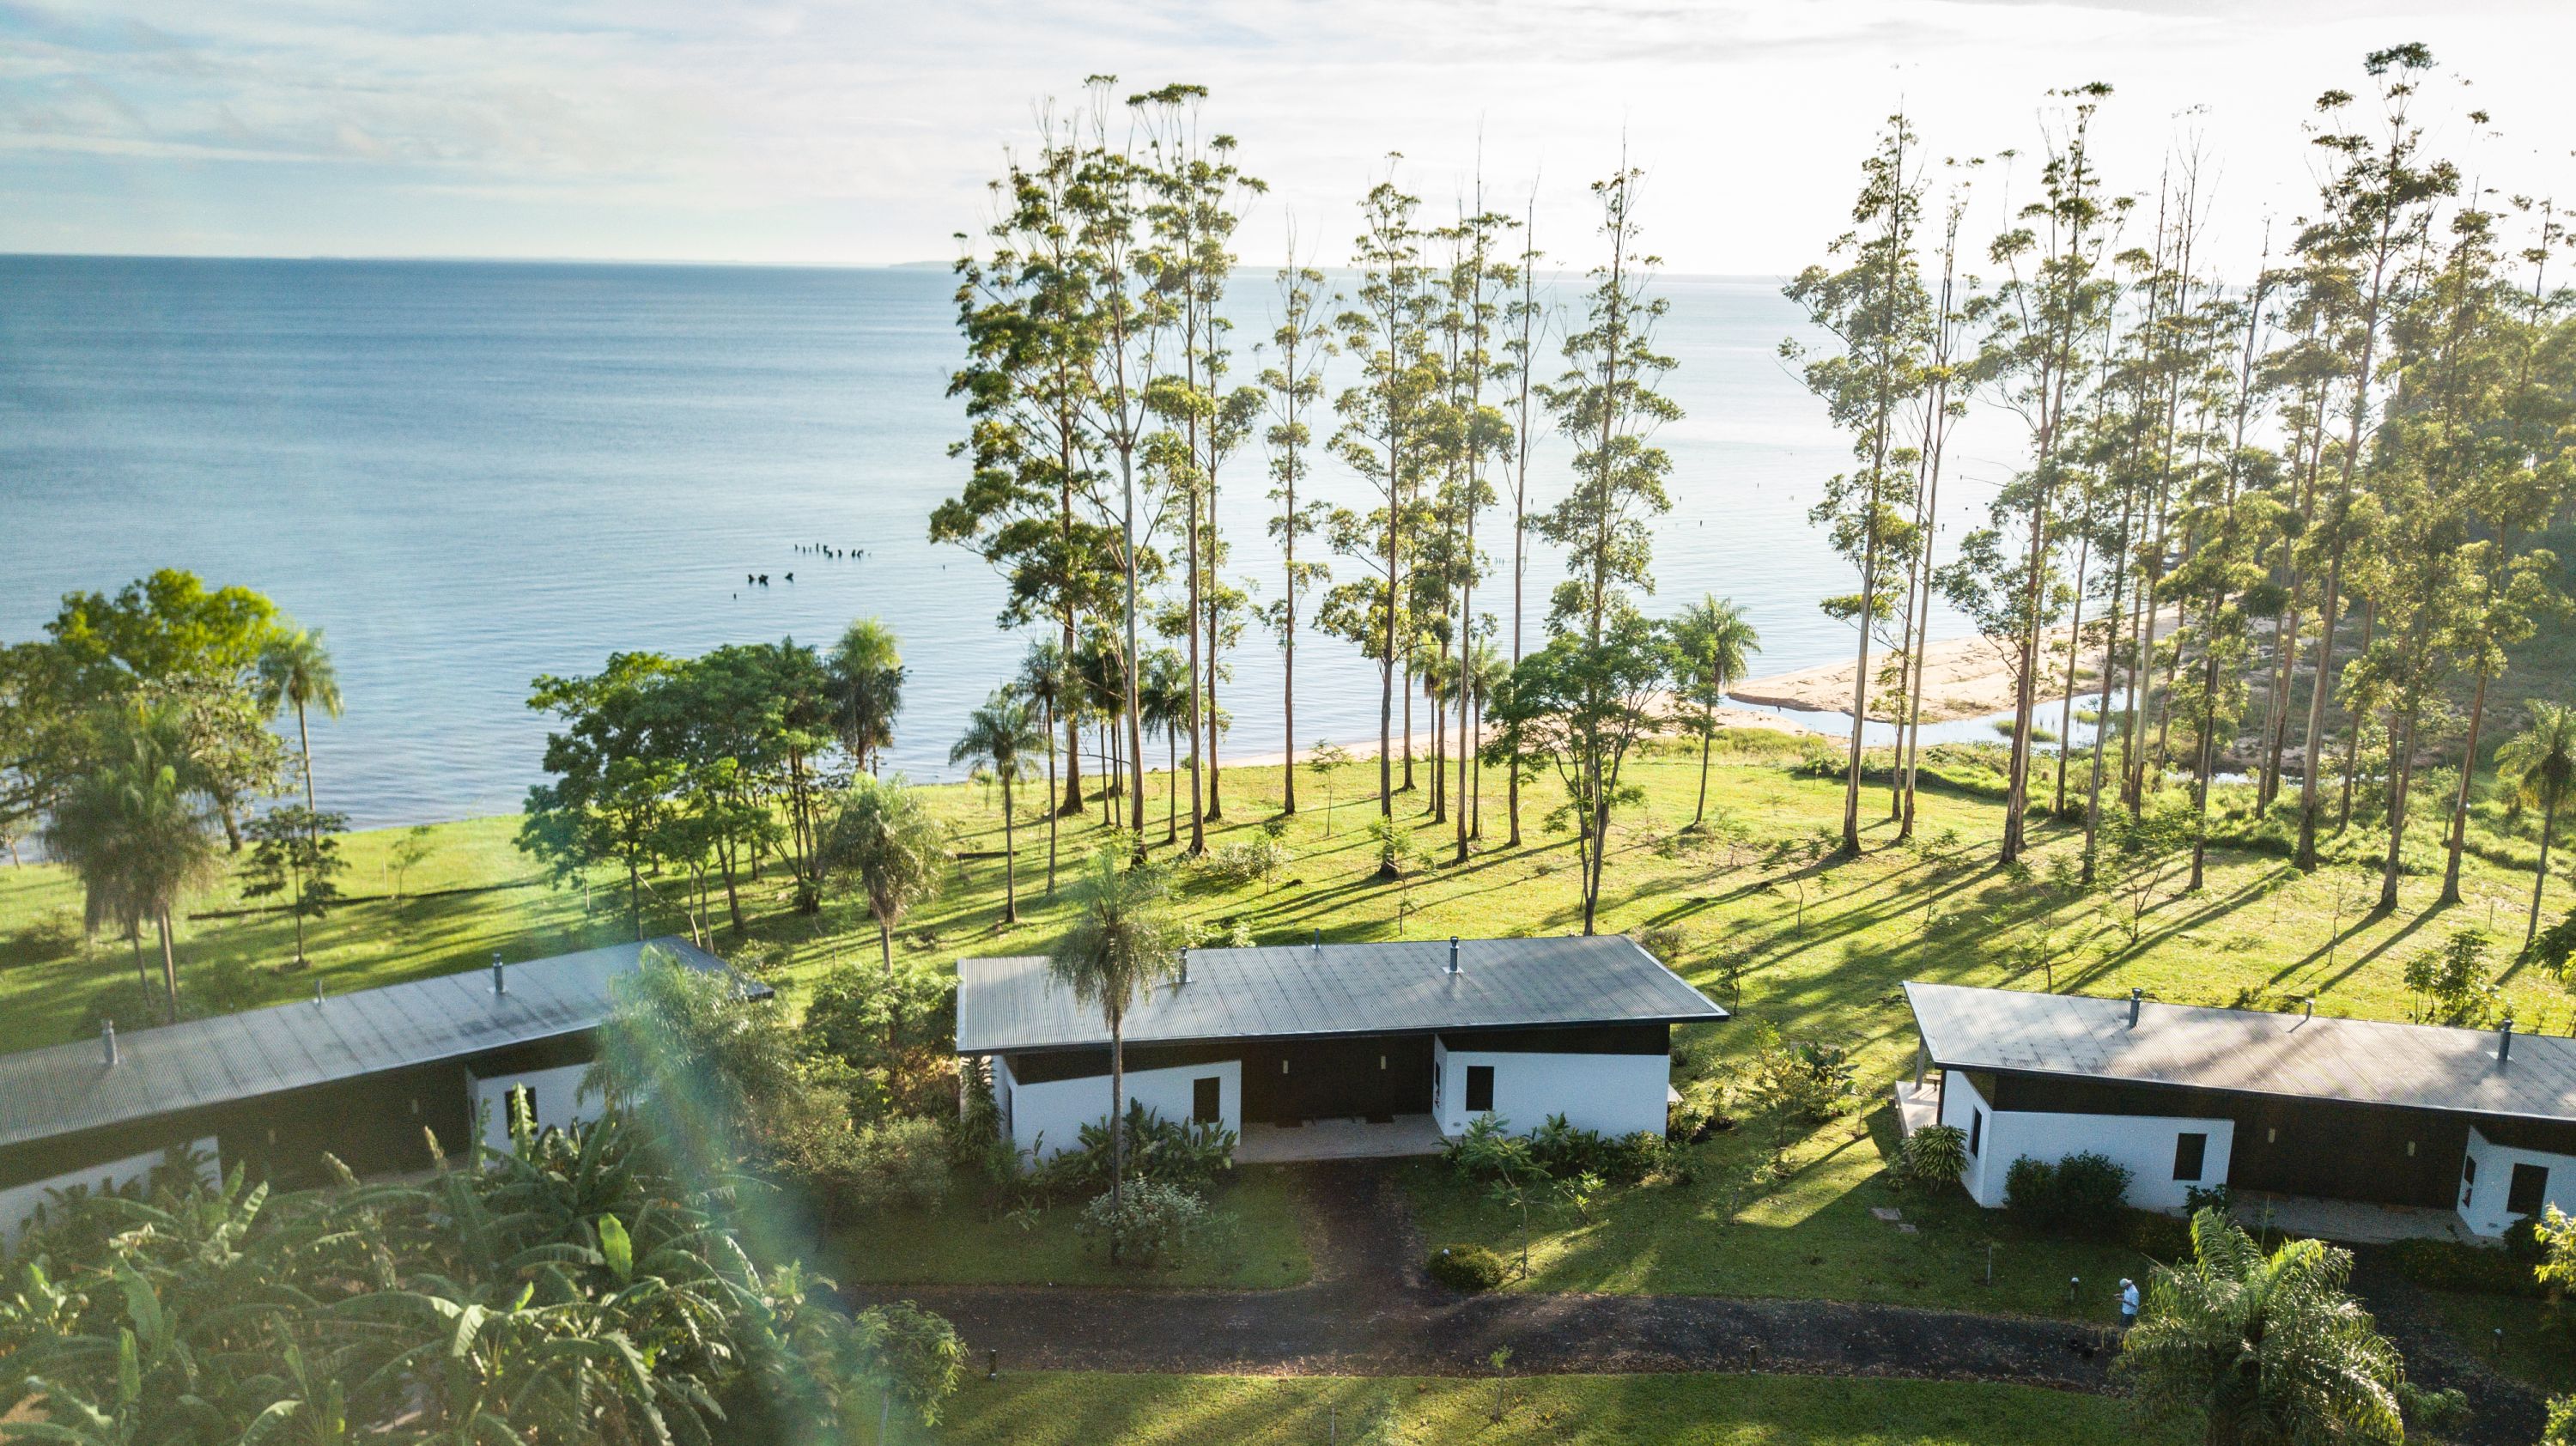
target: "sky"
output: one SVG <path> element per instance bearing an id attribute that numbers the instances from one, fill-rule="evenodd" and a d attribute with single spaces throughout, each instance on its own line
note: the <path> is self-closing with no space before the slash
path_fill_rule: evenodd
<path id="1" fill-rule="evenodd" d="M 2134 0 L 1543 0 L 1069 0 L 822 4 L 785 0 L 107 0 L 79 5 L 0 1 L 0 251 L 279 256 L 422 256 L 868 265 L 942 261 L 991 214 L 984 186 L 1048 100 L 1077 103 L 1087 74 L 1115 74 L 1123 91 L 1183 80 L 1209 86 L 1208 124 L 1237 136 L 1244 167 L 1270 184 L 1240 233 L 1246 264 L 1276 265 L 1293 225 L 1303 260 L 1342 261 L 1361 194 L 1389 169 L 1440 213 L 1481 173 L 1489 198 L 1534 206 L 1540 246 L 1573 265 L 1589 259 L 1585 185 L 1627 158 L 1647 172 L 1641 213 L 1651 246 L 1677 272 L 1794 273 L 1841 229 L 1874 128 L 1902 105 L 1935 157 L 1998 156 L 1980 190 L 1995 216 L 2027 189 L 2057 86 L 2112 83 L 2096 133 L 2110 185 L 2151 197 L 2172 156 L 2196 152 L 2216 198 L 2210 252 L 2243 267 L 2314 195 L 2311 100 L 2326 87 L 2364 88 L 2363 53 L 2406 40 L 2431 44 L 2442 65 L 2421 107 L 2439 145 L 2497 192 L 2576 194 L 2564 57 L 2576 51 L 2576 5 L 2562 0 Z"/>

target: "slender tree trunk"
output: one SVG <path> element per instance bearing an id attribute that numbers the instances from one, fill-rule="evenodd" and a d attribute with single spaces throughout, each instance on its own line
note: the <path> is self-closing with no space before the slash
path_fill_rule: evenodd
<path id="1" fill-rule="evenodd" d="M 179 1017 L 179 1008 L 176 992 L 176 973 L 171 912 L 166 906 L 157 910 L 156 919 L 161 956 L 166 1009 L 166 1022 L 175 1024 Z"/>
<path id="2" fill-rule="evenodd" d="M 1016 861 L 1012 774 L 1019 762 L 1015 754 L 1008 768 L 1003 769 L 1002 788 L 1005 835 L 1005 872 L 1006 898 L 1003 922 L 1011 925 L 1017 923 L 1015 869 Z"/>
<path id="3" fill-rule="evenodd" d="M 1167 846 L 1177 844 L 1177 785 L 1179 773 L 1176 750 L 1176 731 L 1167 725 Z"/>
<path id="4" fill-rule="evenodd" d="M 1874 466 L 1871 490 L 1866 500 L 1870 515 L 1864 551 L 1851 727 L 1849 736 L 1841 847 L 1845 854 L 1857 856 L 1861 850 L 1859 819 L 1864 740 L 1868 711 L 1872 625 L 1876 602 L 1879 543 L 1876 500 L 1877 470 Z M 1883 458 L 1885 441 L 1882 429 L 1878 450 Z"/>
<path id="5" fill-rule="evenodd" d="M 1696 829 L 1704 825 L 1706 795 L 1714 730 L 1704 724 L 1702 728 L 1702 751 L 1694 818 L 1692 827 Z"/>
<path id="6" fill-rule="evenodd" d="M 2460 878 L 2471 792 L 2478 763 L 2478 749 L 2482 718 L 2490 681 L 2489 671 L 2482 662 L 2477 674 L 2457 790 L 2451 815 L 2444 880 L 2440 902 L 2452 905 L 2461 901 Z"/>
<path id="7" fill-rule="evenodd" d="M 139 987 L 148 994 L 150 980 L 143 953 L 139 925 L 130 929 L 127 935 L 132 952 L 133 961 L 137 970 Z M 2535 901 L 2535 918 L 2538 905 Z"/>
<path id="8" fill-rule="evenodd" d="M 2329 558 L 2319 617 L 2320 635 L 2307 712 L 2298 840 L 2294 855 L 2294 867 L 2304 873 L 2313 873 L 2319 862 L 2316 845 L 2327 701 L 2332 690 L 2334 642 L 2340 604 L 2341 572 L 2345 543 L 2339 535 Z M 2338 515 L 2336 525 L 2340 528 L 2345 520 Z"/>
<path id="9" fill-rule="evenodd" d="M 1061 811 L 1056 805 L 1056 747 L 1051 710 L 1046 718 L 1045 734 L 1047 745 L 1048 790 L 1046 796 L 1046 810 L 1048 818 L 1048 848 L 1046 882 L 1046 895 L 1052 899 L 1056 886 L 1058 828 Z"/>
<path id="10" fill-rule="evenodd" d="M 2524 948 L 2528 950 L 2536 936 L 2547 881 L 2550 849 L 2554 836 L 2554 822 L 2560 801 L 2559 790 L 2553 787 L 2549 792 L 2544 810 L 2544 821 L 2534 886 L 2527 924 Z"/>
<path id="11" fill-rule="evenodd" d="M 2205 639 L 2202 690 L 2195 775 L 2195 826 L 2193 838 L 2191 870 L 2186 892 L 2198 892 L 2204 885 L 2209 796 L 2214 758 L 2216 691 L 2219 680 L 2219 652 L 2214 634 Z M 2204 630 L 2212 633 L 2222 605 L 2214 598 Z"/>
<path id="12" fill-rule="evenodd" d="M 1294 717 L 1294 677 L 1296 605 L 1296 575 L 1294 553 L 1297 522 L 1293 465 L 1286 480 L 1286 503 L 1284 539 L 1283 670 L 1283 713 L 1282 814 L 1297 814 L 1296 771 L 1298 763 Z"/>
<path id="13" fill-rule="evenodd" d="M 1112 1038 L 1111 1083 L 1112 1095 L 1109 1128 L 1111 1143 L 1112 1175 L 1111 1195 L 1112 1201 L 1109 1259 L 1113 1265 L 1120 1262 L 1122 1242 L 1118 1225 L 1123 1217 L 1123 1184 L 1125 1157 L 1123 1079 L 1123 1018 L 1112 1017 L 1111 1026 Z"/>
<path id="14" fill-rule="evenodd" d="M 2089 568 L 2089 535 L 2080 543 L 2069 636 L 2070 648 L 2061 714 L 2052 814 L 2061 819 L 2065 814 L 2068 766 L 2072 748 L 2072 709 L 2077 690 L 2079 669 L 2084 647 L 2082 626 L 2085 579 Z"/>
<path id="15" fill-rule="evenodd" d="M 2392 911 L 2398 904 L 2398 882 L 2402 867 L 2402 843 L 2407 821 L 2408 793 L 2410 788 L 2414 748 L 2415 716 L 2411 710 L 2402 717 L 2403 748 L 2400 752 L 2398 719 L 2392 719 L 2388 818 L 2389 838 L 2384 864 L 2379 908 Z"/>
<path id="16" fill-rule="evenodd" d="M 2360 719 L 2357 714 L 2352 721 L 2352 736 L 2347 742 L 2337 825 L 2338 832 L 2349 826 L 2358 768 Z M 2375 599 L 2364 597 L 2362 604 L 2362 620 L 2359 654 L 2365 654 L 2370 644 L 2375 618 Z M 2397 771 L 2394 730 L 2392 728 L 2389 773 L 2393 781 Z"/>

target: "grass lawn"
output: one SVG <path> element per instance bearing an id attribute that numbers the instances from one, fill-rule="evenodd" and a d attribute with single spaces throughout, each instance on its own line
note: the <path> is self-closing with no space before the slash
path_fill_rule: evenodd
<path id="1" fill-rule="evenodd" d="M 1454 1378 L 1242 1377 L 1019 1373 L 991 1383 L 970 1375 L 929 1438 L 948 1443 L 1009 1443 L 1013 1446 L 1082 1446 L 1113 1441 L 1139 1446 L 1218 1442 L 1265 1446 L 1312 1443 L 1592 1443 L 1601 1446 L 2012 1446 L 2160 1446 L 2166 1435 L 2141 1429 L 2122 1402 L 2109 1398 L 1992 1384 L 1709 1374 L 1514 1377 L 1500 1384 Z M 918 1429 L 895 1435 L 904 1442 L 925 1439 Z"/>
<path id="2" fill-rule="evenodd" d="M 833 1242 L 828 1272 L 843 1283 L 1017 1283 L 1187 1286 L 1274 1289 L 1301 1284 L 1312 1274 L 1312 1262 L 1301 1235 L 1301 1215 L 1287 1171 L 1272 1167 L 1246 1167 L 1227 1173 L 1212 1193 L 1212 1203 L 1233 1217 L 1232 1226 L 1211 1246 L 1185 1261 L 1146 1272 L 1112 1265 L 1074 1230 L 1079 1207 L 1056 1207 L 1027 1224 L 990 1215 L 962 1200 L 937 1214 L 907 1214 L 874 1219 L 842 1231 Z"/>
<path id="3" fill-rule="evenodd" d="M 2498 1294 L 2427 1291 L 2444 1324 L 2460 1344 L 2501 1371 L 2548 1395 L 2576 1394 L 2576 1342 L 2539 1299 Z M 2500 1345 L 2495 1332 L 2503 1331 Z"/>
<path id="4" fill-rule="evenodd" d="M 1789 1172 L 1775 1182 L 1753 1174 L 1769 1146 L 1767 1121 L 1701 1147 L 1692 1185 L 1617 1194 L 1595 1206 L 1596 1224 L 1549 1212 L 1532 1255 L 1540 1284 L 1613 1290 L 1704 1291 L 1898 1300 L 1973 1308 L 2063 1311 L 2066 1276 L 2085 1278 L 2087 1316 L 2139 1262 L 2121 1252 L 2005 1240 L 1991 1289 L 1982 1280 L 1991 1217 L 1959 1204 L 1896 1199 L 1882 1179 L 1892 1136 L 1880 1104 L 1915 1048 L 1897 985 L 1908 978 L 2116 995 L 2136 986 L 2165 1001 L 2285 1007 L 2312 992 L 2325 1014 L 2406 1019 L 2405 962 L 2466 924 L 2517 932 L 2531 876 L 2470 857 L 2464 905 L 2438 908 L 2438 827 L 2429 811 L 2413 830 L 2421 850 L 2394 912 L 2367 913 L 2376 882 L 2348 863 L 2303 878 L 2272 854 L 2214 849 L 2206 887 L 2186 894 L 2180 865 L 2087 896 L 2061 886 L 2079 847 L 2074 827 L 2037 823 L 2026 868 L 1995 867 L 2000 807 L 1973 793 L 1926 792 L 1918 847 L 1892 847 L 1883 789 L 1866 791 L 1867 848 L 1859 858 L 1769 861 L 1769 844 L 1807 839 L 1839 817 L 1841 782 L 1795 771 L 1808 746 L 1767 731 L 1728 735 L 1710 786 L 1710 813 L 1751 840 L 1733 847 L 1691 832 L 1696 751 L 1673 741 L 1629 769 L 1646 798 L 1615 822 L 1601 928 L 1673 930 L 1675 967 L 1739 1014 L 1734 1022 L 1678 1032 L 1678 1073 L 1724 1071 L 1747 1050 L 1756 1021 L 1852 1048 L 1869 1114 L 1828 1124 L 1791 1143 Z M 1362 825 L 1373 810 L 1373 763 L 1339 769 L 1329 824 L 1317 779 L 1300 774 L 1304 809 L 1286 832 L 1294 861 L 1274 882 L 1231 886 L 1195 871 L 1180 892 L 1185 912 L 1212 931 L 1240 926 L 1262 941 L 1541 934 L 1579 928 L 1572 838 L 1545 825 L 1553 787 L 1527 790 L 1523 846 L 1508 848 L 1499 787 L 1488 792 L 1480 851 L 1400 883 L 1378 882 Z M 313 932 L 314 965 L 334 992 L 631 937 L 622 892 L 603 878 L 595 893 L 522 887 L 449 898 L 348 904 Z M 0 868 L 0 1049 L 85 1037 L 101 1009 L 141 1010 L 123 944 L 80 940 L 78 891 L 57 867 Z M 943 896 L 902 921 L 899 953 L 931 967 L 976 954 L 1043 951 L 1065 926 L 1067 902 L 1046 896 L 1047 831 L 1041 814 L 1019 828 L 1020 923 L 1002 926 L 999 861 L 962 862 Z M 738 937 L 715 908 L 714 944 L 732 956 L 767 955 L 791 1009 L 800 983 L 841 961 L 875 967 L 876 933 L 859 901 L 839 891 L 817 916 L 795 916 L 777 868 L 744 892 L 750 928 Z M 292 952 L 288 924 L 273 918 L 188 922 L 179 941 L 183 990 L 206 1006 L 243 1007 L 307 997 L 309 978 L 270 971 Z M 446 824 L 410 888 L 532 882 L 536 871 L 510 845 L 514 819 Z M 1277 807 L 1278 769 L 1229 768 L 1211 849 L 1250 838 Z M 2562 987 L 2535 971 L 2507 968 L 2499 982 L 2524 1029 L 2563 1033 L 2576 1016 Z M 1427 1178 L 1419 1186 L 1430 1237 L 1504 1239 L 1500 1216 Z M 982 1271 L 1021 1261 L 1020 1279 L 1064 1278 L 1067 1241 L 958 1249 L 943 1232 L 937 1243 Z M 1000 819 L 980 789 L 959 784 L 936 791 L 969 851 L 1001 848 Z M 351 893 L 384 889 L 391 831 L 351 837 Z M 687 933 L 677 880 L 659 881 L 647 930 Z M 1097 810 L 1060 825 L 1066 867 L 1101 837 Z M 1922 1224 L 1911 1237 L 1869 1217 L 1867 1207 L 1893 1202 Z M 2336 857 L 2366 854 L 2373 840 L 2358 829 L 2335 840 Z M 1150 799 L 1148 841 L 1161 852 L 1163 799 Z M 1447 857 L 1447 832 L 1423 821 L 1419 841 Z M 2576 896 L 2553 880 L 2547 915 L 2564 913 Z M 1399 797 L 1398 817 L 1418 818 L 1423 795 Z"/>

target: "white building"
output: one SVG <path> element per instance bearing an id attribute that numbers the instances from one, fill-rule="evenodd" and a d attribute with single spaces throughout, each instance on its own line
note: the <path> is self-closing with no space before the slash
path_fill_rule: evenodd
<path id="1" fill-rule="evenodd" d="M 1525 1134 L 1552 1116 L 1611 1136 L 1665 1129 L 1671 1027 L 1725 1019 L 1727 1014 L 1627 938 L 1605 936 L 1342 944 L 1189 951 L 1183 976 L 1131 1007 L 1124 1020 L 1126 1095 L 1167 1119 L 1212 1122 L 1239 1134 L 1244 1159 L 1289 1159 L 1331 1153 L 1374 1154 L 1433 1147 L 1485 1117 Z M 1052 1154 L 1076 1146 L 1082 1126 L 1102 1124 L 1110 1109 L 1109 1034 L 1102 1020 L 1053 979 L 1043 956 L 962 960 L 956 1045 L 961 1055 L 989 1058 L 1002 1130 L 1024 1154 Z"/>
<path id="2" fill-rule="evenodd" d="M 1970 1149 L 1961 1182 L 1981 1205 L 2002 1206 L 2011 1164 L 2024 1157 L 2053 1162 L 2082 1151 L 2101 1154 L 2130 1169 L 2129 1202 L 2145 1208 L 2179 1209 L 2193 1187 L 2453 1210 L 2467 1233 L 2492 1237 L 2552 1204 L 2576 1214 L 2576 1039 L 2288 1014 L 1908 982 L 1905 990 L 1922 1039 L 1916 1078 L 1937 1119 L 1964 1132 Z"/>

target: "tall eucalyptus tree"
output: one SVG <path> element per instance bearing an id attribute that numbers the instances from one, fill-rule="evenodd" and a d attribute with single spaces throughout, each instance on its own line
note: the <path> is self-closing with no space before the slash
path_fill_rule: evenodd
<path id="1" fill-rule="evenodd" d="M 1507 388 L 1504 404 L 1512 431 L 1510 469 L 1513 516 L 1510 667 L 1517 668 L 1522 659 L 1525 640 L 1525 585 L 1530 516 L 1528 485 L 1531 448 L 1538 431 L 1533 405 L 1537 361 L 1550 324 L 1549 309 L 1538 292 L 1538 264 L 1544 257 L 1535 244 L 1535 181 L 1523 219 L 1520 250 L 1514 270 L 1518 288 L 1504 308 L 1503 357 L 1496 374 Z M 1520 787 L 1524 770 L 1517 750 L 1505 759 L 1509 847 L 1520 846 Z"/>
<path id="2" fill-rule="evenodd" d="M 1323 360 L 1335 350 L 1322 271 L 1297 263 L 1296 230 L 1292 219 L 1286 236 L 1290 261 L 1278 271 L 1278 324 L 1272 335 L 1273 360 L 1259 378 L 1269 401 L 1270 424 L 1264 434 L 1273 486 L 1269 496 L 1279 506 L 1268 526 L 1282 551 L 1282 594 L 1265 612 L 1279 639 L 1283 658 L 1283 813 L 1296 813 L 1295 666 L 1300 594 L 1329 578 L 1325 563 L 1297 558 L 1297 543 L 1323 526 L 1325 510 L 1311 495 L 1303 506 L 1298 502 L 1298 485 L 1309 478 L 1313 440 L 1311 417 L 1323 399 Z"/>

